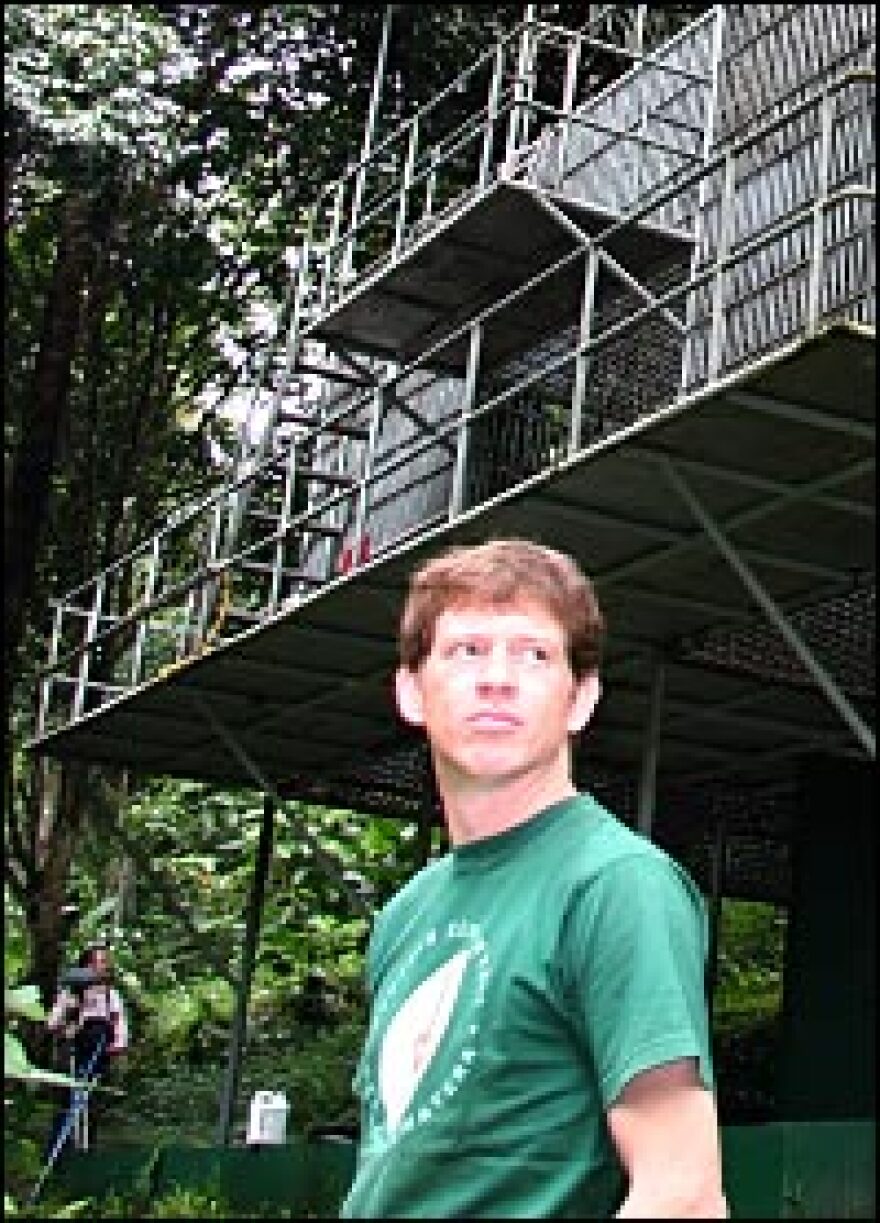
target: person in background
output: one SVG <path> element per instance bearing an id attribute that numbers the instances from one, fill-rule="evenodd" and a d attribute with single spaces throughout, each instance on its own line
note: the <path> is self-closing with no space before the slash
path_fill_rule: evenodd
<path id="1" fill-rule="evenodd" d="M 128 1048 L 129 1036 L 125 1007 L 120 993 L 111 982 L 113 973 L 111 952 L 104 943 L 96 943 L 86 948 L 78 958 L 77 969 L 63 976 L 61 986 L 46 1021 L 48 1028 L 63 1040 L 73 1053 L 73 1073 L 76 1078 L 96 1080 L 104 1073 L 110 1060 Z M 68 1105 L 55 1116 L 46 1149 L 47 1158 L 52 1153 L 74 1105 L 76 1093 L 72 1088 Z M 94 1134 L 94 1113 L 90 1109 L 90 1130 Z M 65 1139 L 65 1146 L 72 1137 L 72 1129 Z"/>
<path id="2" fill-rule="evenodd" d="M 452 849 L 419 872 L 376 916 L 367 955 L 371 1021 L 354 1081 L 361 1105 L 361 1136 L 355 1177 L 341 1213 L 350 1218 L 622 1217 L 726 1218 L 704 981 L 708 927 L 703 899 L 686 872 L 659 847 L 626 826 L 573 783 L 571 743 L 589 723 L 600 696 L 599 665 L 604 623 L 592 586 L 569 556 L 524 540 L 496 540 L 431 559 L 413 575 L 402 617 L 395 700 L 403 720 L 426 733 Z"/>

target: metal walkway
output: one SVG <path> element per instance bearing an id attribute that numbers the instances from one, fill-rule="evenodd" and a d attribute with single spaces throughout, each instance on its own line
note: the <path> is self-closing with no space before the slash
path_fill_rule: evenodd
<path id="1" fill-rule="evenodd" d="M 639 767 L 653 657 L 669 658 L 665 702 L 669 711 L 659 768 L 679 778 L 697 770 L 742 769 L 773 775 L 788 756 L 818 744 L 854 747 L 845 722 L 815 690 L 807 672 L 773 642 L 757 669 L 713 658 L 704 634 L 723 625 L 733 637 L 762 631 L 761 608 L 705 528 L 711 522 L 775 602 L 790 611 L 856 593 L 874 563 L 874 340 L 870 332 L 841 324 L 779 352 L 762 364 L 656 414 L 449 523 L 438 524 L 304 599 L 293 613 L 280 612 L 234 639 L 49 734 L 41 746 L 55 754 L 82 756 L 148 771 L 243 783 L 252 780 L 204 714 L 205 706 L 277 786 L 284 787 L 301 772 L 335 773 L 393 747 L 403 734 L 392 712 L 389 682 L 395 659 L 396 621 L 408 571 L 424 554 L 448 544 L 502 534 L 525 535 L 571 551 L 594 577 L 610 628 L 603 701 L 591 734 L 591 756 L 631 770 Z M 858 711 L 873 699 L 865 658 L 864 674 L 846 675 L 840 688 Z M 831 666 L 847 643 L 831 636 L 820 645 Z M 785 663 L 772 671 L 770 651 Z"/>

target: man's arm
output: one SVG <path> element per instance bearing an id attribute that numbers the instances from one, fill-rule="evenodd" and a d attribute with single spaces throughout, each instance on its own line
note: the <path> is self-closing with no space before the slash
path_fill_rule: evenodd
<path id="1" fill-rule="evenodd" d="M 727 1218 L 728 1210 L 722 1187 L 718 1127 L 713 1095 L 700 1084 L 695 1059 L 684 1058 L 640 1072 L 629 1081 L 607 1112 L 608 1129 L 628 1179 L 628 1191 L 617 1218 Z"/>
<path id="2" fill-rule="evenodd" d="M 129 1034 L 127 1017 L 121 994 L 114 988 L 111 992 L 112 1004 L 110 1015 L 113 1026 L 113 1038 L 107 1052 L 112 1055 L 117 1055 L 127 1050 L 129 1043 Z"/>

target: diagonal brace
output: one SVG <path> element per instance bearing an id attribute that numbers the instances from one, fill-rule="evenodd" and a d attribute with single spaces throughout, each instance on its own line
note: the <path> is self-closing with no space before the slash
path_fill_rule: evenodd
<path id="1" fill-rule="evenodd" d="M 776 628 L 811 676 L 822 693 L 840 715 L 867 755 L 874 759 L 876 750 L 875 735 L 843 692 L 832 676 L 820 662 L 713 519 L 673 464 L 667 459 L 663 459 L 661 466 L 670 483 L 759 605 L 768 619 Z"/>

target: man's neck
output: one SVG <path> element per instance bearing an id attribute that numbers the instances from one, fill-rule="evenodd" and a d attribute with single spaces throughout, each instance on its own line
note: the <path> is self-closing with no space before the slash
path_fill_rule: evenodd
<path id="1" fill-rule="evenodd" d="M 540 773 L 531 772 L 520 777 L 483 782 L 444 775 L 442 766 L 437 767 L 437 781 L 451 844 L 455 846 L 499 834 L 527 821 L 548 807 L 577 793 L 567 765 L 561 769 L 555 761 L 552 768 Z"/>

